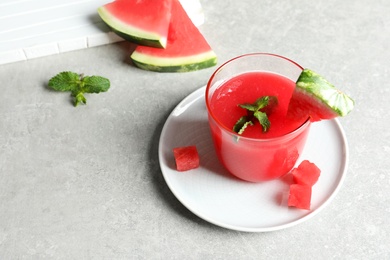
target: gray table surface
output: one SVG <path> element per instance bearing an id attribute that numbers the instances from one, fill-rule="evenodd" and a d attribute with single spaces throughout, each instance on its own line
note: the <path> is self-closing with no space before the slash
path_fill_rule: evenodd
<path id="1" fill-rule="evenodd" d="M 350 151 L 349 169 L 343 186 L 332 202 L 316 216 L 298 225 L 279 231 L 264 233 L 249 233 L 230 230 L 213 225 L 194 215 L 177 200 L 164 181 L 158 161 L 158 142 L 163 124 L 174 107 L 187 95 L 204 85 L 216 67 L 189 73 L 159 73 L 144 71 L 133 66 L 129 58 L 134 45 L 124 42 L 15 63 L 0 66 L 1 91 L 0 112 L 0 259 L 308 259 L 390 259 L 390 122 L 387 118 L 390 110 L 389 76 L 390 4 L 389 0 L 345 0 L 291 1 L 253 0 L 241 1 L 225 0 L 207 1 L 202 1 L 206 19 L 200 29 L 219 57 L 219 64 L 237 55 L 253 52 L 272 52 L 289 57 L 302 65 L 316 70 L 353 97 L 357 103 L 354 111 L 340 121 L 347 135 Z M 103 75 L 111 80 L 111 89 L 107 93 L 87 96 L 89 105 L 73 108 L 67 94 L 50 91 L 47 87 L 47 80 L 64 69 L 92 75 Z"/>

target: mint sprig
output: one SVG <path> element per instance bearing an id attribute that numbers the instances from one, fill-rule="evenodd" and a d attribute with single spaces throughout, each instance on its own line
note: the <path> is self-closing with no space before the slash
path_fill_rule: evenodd
<path id="1" fill-rule="evenodd" d="M 83 74 L 79 74 L 72 72 L 66 71 L 58 74 L 50 79 L 48 83 L 49 87 L 57 91 L 65 92 L 69 91 L 74 100 L 74 106 L 77 106 L 79 104 L 86 104 L 86 99 L 83 93 L 95 93 L 106 92 L 110 87 L 110 81 L 106 78 L 99 76 L 85 76 L 85 78 Z"/>
<path id="2" fill-rule="evenodd" d="M 242 116 L 236 123 L 232 130 L 240 135 L 242 135 L 246 128 L 255 124 L 256 119 L 262 125 L 263 132 L 267 132 L 271 125 L 267 114 L 270 114 L 277 103 L 277 97 L 273 96 L 264 96 L 257 99 L 253 104 L 247 103 L 243 104 L 239 104 L 239 108 L 240 107 L 247 110 L 247 115 Z"/>

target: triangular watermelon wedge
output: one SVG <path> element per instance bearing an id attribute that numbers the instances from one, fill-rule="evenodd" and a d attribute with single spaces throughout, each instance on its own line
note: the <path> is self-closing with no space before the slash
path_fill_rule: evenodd
<path id="1" fill-rule="evenodd" d="M 142 69 L 161 72 L 184 72 L 202 69 L 214 66 L 217 62 L 217 57 L 201 33 L 191 20 L 178 0 L 172 0 L 171 19 L 168 35 L 168 41 L 165 49 L 154 48 L 146 46 L 137 46 L 131 57 L 135 65 Z"/>
<path id="2" fill-rule="evenodd" d="M 336 88 L 324 78 L 315 72 L 309 69 L 304 69 L 301 73 L 296 83 L 296 87 L 291 98 L 287 115 L 290 118 L 308 118 L 309 116 L 312 122 L 340 117 L 344 116 L 351 112 L 354 106 L 354 100 Z"/>
<path id="3" fill-rule="evenodd" d="M 167 37 L 171 16 L 171 10 L 172 0 L 116 0 L 116 1 L 109 3 L 98 8 L 98 13 L 103 20 L 113 31 L 124 39 L 132 42 L 138 44 L 161 48 L 165 48 L 167 43 Z"/>

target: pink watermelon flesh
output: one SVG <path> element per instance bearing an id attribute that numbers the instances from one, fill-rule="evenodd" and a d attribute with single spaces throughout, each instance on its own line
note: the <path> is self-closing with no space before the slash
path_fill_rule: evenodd
<path id="1" fill-rule="evenodd" d="M 326 119 L 330 119 L 334 118 L 339 115 L 326 107 L 321 103 L 317 102 L 316 103 L 312 97 L 308 96 L 297 89 L 294 92 L 290 101 L 287 117 L 289 118 L 293 118 L 297 119 L 306 118 L 310 117 L 310 121 L 314 122 Z"/>
<path id="2" fill-rule="evenodd" d="M 297 168 L 293 169 L 292 173 L 294 182 L 297 184 L 312 186 L 318 181 L 321 171 L 315 164 L 307 160 L 303 160 Z"/>
<path id="3" fill-rule="evenodd" d="M 165 72 L 173 72 L 178 71 L 178 72 L 195 70 L 210 67 L 216 65 L 216 56 L 207 42 L 197 27 L 195 26 L 178 0 L 172 0 L 171 16 L 171 20 L 169 28 L 167 45 L 165 49 L 154 48 L 146 46 L 137 46 L 131 57 L 134 63 L 142 69 Z"/>
<path id="4" fill-rule="evenodd" d="M 117 0 L 98 8 L 98 13 L 107 25 L 111 27 L 115 33 L 127 40 L 131 41 L 138 44 L 162 48 L 166 46 L 167 38 L 171 16 L 171 10 L 172 0 Z"/>
<path id="5" fill-rule="evenodd" d="M 173 152 L 176 164 L 176 169 L 179 171 L 185 171 L 197 168 L 199 167 L 199 157 L 196 146 L 187 146 L 183 147 L 177 147 L 173 149 Z"/>
<path id="6" fill-rule="evenodd" d="M 311 198 L 312 189 L 310 186 L 297 184 L 294 184 L 290 185 L 290 191 L 288 201 L 288 206 L 294 207 L 307 210 L 310 210 Z"/>

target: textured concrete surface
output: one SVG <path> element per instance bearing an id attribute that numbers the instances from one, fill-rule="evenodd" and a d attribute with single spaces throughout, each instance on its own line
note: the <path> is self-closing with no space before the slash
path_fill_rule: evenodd
<path id="1" fill-rule="evenodd" d="M 165 183 L 159 167 L 157 148 L 162 126 L 174 106 L 192 91 L 204 85 L 215 68 L 183 74 L 161 74 L 139 70 L 132 65 L 128 57 L 134 45 L 119 43 L 0 66 L 1 91 L 0 112 L 0 259 L 291 259 L 390 259 L 390 163 L 389 82 L 390 53 L 388 47 L 390 40 L 390 2 L 386 0 L 371 1 L 335 0 L 301 1 L 245 0 L 202 1 L 206 20 L 201 30 L 219 57 L 219 64 L 235 56 L 250 52 L 270 52 L 287 56 L 304 66 L 318 71 L 354 98 L 357 105 L 353 113 L 340 120 L 347 135 L 350 149 L 349 169 L 344 185 L 332 203 L 312 219 L 296 226 L 280 231 L 267 233 L 246 233 L 228 230 L 213 225 L 195 216 L 176 199 Z M 88 105 L 75 108 L 70 104 L 69 94 L 50 91 L 46 85 L 49 78 L 63 70 L 71 70 L 89 75 L 102 75 L 110 79 L 112 86 L 108 93 L 87 96 Z"/>

